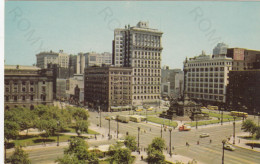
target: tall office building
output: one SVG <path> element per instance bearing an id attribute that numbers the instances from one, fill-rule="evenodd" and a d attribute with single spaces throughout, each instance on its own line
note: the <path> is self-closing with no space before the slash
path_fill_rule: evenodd
<path id="1" fill-rule="evenodd" d="M 177 98 L 181 97 L 183 92 L 184 78 L 184 72 L 180 69 L 169 69 L 169 66 L 164 66 L 161 71 L 161 75 L 162 89 L 162 96 L 165 97 L 172 97 Z"/>
<path id="2" fill-rule="evenodd" d="M 133 105 L 138 105 L 152 103 L 156 103 L 160 99 L 161 89 L 161 58 L 162 46 L 161 39 L 163 32 L 156 29 L 149 28 L 149 22 L 138 22 L 137 26 L 130 27 L 130 24 L 123 29 L 114 29 L 113 52 L 113 65 L 121 67 L 132 67 L 133 71 L 132 91 L 132 95 Z"/>
<path id="3" fill-rule="evenodd" d="M 57 64 L 60 66 L 58 67 L 65 68 L 69 68 L 69 55 L 63 52 L 63 50 L 60 50 L 59 53 L 53 52 L 54 51 L 46 52 L 42 52 L 36 55 L 37 61 L 37 65 L 36 63 L 37 67 L 38 67 L 46 69 L 48 64 L 52 63 L 53 64 Z"/>
<path id="4" fill-rule="evenodd" d="M 225 103 L 226 97 L 226 87 L 228 83 L 228 73 L 232 68 L 232 63 L 233 59 L 227 57 L 224 54 L 211 56 L 212 55 L 207 55 L 203 51 L 202 54 L 185 60 L 184 63 L 184 70 L 185 88 L 190 98 L 195 99 L 199 101 L 211 104 L 217 103 L 215 102 Z"/>
<path id="5" fill-rule="evenodd" d="M 228 45 L 227 45 L 224 43 L 218 43 L 217 45 L 213 50 L 213 55 L 226 54 L 227 54 Z"/>

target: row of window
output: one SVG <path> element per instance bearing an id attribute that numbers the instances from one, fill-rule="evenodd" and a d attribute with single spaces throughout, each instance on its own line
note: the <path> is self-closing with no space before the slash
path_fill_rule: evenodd
<path id="1" fill-rule="evenodd" d="M 210 74 L 206 73 L 205 74 L 203 73 L 195 73 L 197 74 L 193 73 L 188 73 L 188 77 L 205 77 L 203 76 L 208 77 L 214 77 L 212 76 L 216 77 L 220 76 L 218 77 L 224 77 L 224 73 L 208 73 Z"/>
<path id="2" fill-rule="evenodd" d="M 34 100 L 34 96 L 32 95 L 28 96 L 30 97 L 26 96 L 5 96 L 5 100 L 6 102 L 10 101 L 11 97 L 13 100 L 14 101 L 18 101 L 19 98 L 24 101 L 27 99 L 25 98 L 29 98 L 32 102 Z"/>
<path id="3" fill-rule="evenodd" d="M 160 99 L 160 96 L 134 96 L 134 100 L 139 100 L 152 99 Z"/>
<path id="4" fill-rule="evenodd" d="M 29 84 L 31 85 L 38 84 L 33 81 L 23 81 L 19 82 L 17 81 L 13 81 L 13 85 L 20 85 L 18 84 L 24 85 Z M 10 80 L 5 80 L 5 85 L 10 85 Z M 42 84 L 45 84 L 45 81 L 42 81 Z"/>
<path id="5" fill-rule="evenodd" d="M 188 82 L 212 82 L 219 83 L 217 82 L 223 83 L 224 81 L 224 79 L 222 78 L 219 79 L 217 78 L 212 79 L 214 78 L 190 78 L 189 77 Z"/>
<path id="6" fill-rule="evenodd" d="M 208 88 L 206 87 L 214 88 L 212 87 L 217 88 L 222 88 L 220 89 L 224 88 L 224 85 L 222 84 L 216 84 L 212 85 L 214 84 L 210 84 L 204 83 L 206 84 L 200 83 L 188 83 L 189 88 L 190 86 L 195 87 L 204 87 Z"/>
<path id="7" fill-rule="evenodd" d="M 199 88 L 201 89 L 197 88 L 188 88 L 189 93 L 190 92 L 194 92 L 207 93 L 222 94 L 224 93 L 223 90 L 219 90 L 215 89 L 214 90 L 212 89 L 205 89 Z"/>
<path id="8" fill-rule="evenodd" d="M 206 66 L 221 65 L 226 65 L 224 64 L 228 65 L 232 65 L 232 62 L 228 61 L 229 62 L 225 61 L 227 62 L 215 62 L 201 63 L 188 64 L 189 67 L 200 66 Z"/>
<path id="9" fill-rule="evenodd" d="M 205 72 L 209 71 L 213 72 L 211 71 L 224 71 L 224 67 L 211 67 L 209 68 L 189 68 L 189 72 L 204 72 L 205 70 Z"/>
<path id="10" fill-rule="evenodd" d="M 138 93 L 136 94 L 142 93 L 146 93 L 150 94 L 151 93 L 156 93 L 154 94 L 158 93 L 159 95 L 160 91 L 161 90 L 134 90 L 134 93 Z"/>
<path id="11" fill-rule="evenodd" d="M 206 95 L 202 94 L 194 94 L 193 93 L 189 94 L 189 97 L 192 98 L 194 98 L 206 99 L 213 100 L 221 100 L 221 101 L 225 98 L 223 96 L 211 95 L 204 94 Z"/>

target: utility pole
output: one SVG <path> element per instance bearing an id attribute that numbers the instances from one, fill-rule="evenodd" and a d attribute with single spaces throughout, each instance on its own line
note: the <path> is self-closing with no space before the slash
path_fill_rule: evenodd
<path id="1" fill-rule="evenodd" d="M 223 111 L 222 109 L 221 118 L 221 125 L 223 125 Z"/>
<path id="2" fill-rule="evenodd" d="M 100 106 L 97 107 L 99 107 L 100 117 L 100 128 L 101 126 L 101 113 Z"/>
<path id="3" fill-rule="evenodd" d="M 197 127 L 198 122 L 197 117 L 197 113 L 196 113 L 195 117 L 196 115 L 195 119 L 196 117 L 196 129 L 198 129 L 198 125 Z"/>
<path id="4" fill-rule="evenodd" d="M 59 133 L 57 131 L 57 146 L 59 146 Z M 57 127 L 58 130 L 60 126 L 60 122 L 58 121 L 57 121 L 57 125 L 58 129 Z"/>
<path id="5" fill-rule="evenodd" d="M 146 109 L 146 124 L 147 122 L 147 107 Z"/>
<path id="6" fill-rule="evenodd" d="M 162 127 L 163 125 L 161 123 L 161 139 L 162 137 L 162 131 L 163 133 Z"/>
<path id="7" fill-rule="evenodd" d="M 109 123 L 109 141 L 111 139 L 110 136 L 111 136 L 110 133 L 110 118 L 108 119 Z"/>
<path id="8" fill-rule="evenodd" d="M 223 148 L 222 160 L 222 164 L 224 164 L 224 147 L 226 142 L 225 138 L 222 142 L 223 146 L 222 148 Z"/>
<path id="9" fill-rule="evenodd" d="M 140 147 L 139 139 L 140 127 L 138 127 L 138 152 L 139 150 L 139 145 Z"/>
<path id="10" fill-rule="evenodd" d="M 236 117 L 234 115 L 233 119 L 234 117 L 233 128 L 233 144 L 235 144 L 235 121 Z"/>
<path id="11" fill-rule="evenodd" d="M 169 129 L 170 135 L 170 145 L 169 146 L 170 150 L 169 155 L 170 153 L 170 157 L 172 157 L 172 153 L 171 142 L 171 136 L 172 128 Z"/>
<path id="12" fill-rule="evenodd" d="M 118 137 L 119 129 L 118 116 L 117 117 L 117 139 Z"/>

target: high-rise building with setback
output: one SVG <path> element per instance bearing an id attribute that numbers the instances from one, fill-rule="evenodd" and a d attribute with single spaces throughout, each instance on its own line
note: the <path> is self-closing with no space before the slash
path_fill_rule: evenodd
<path id="1" fill-rule="evenodd" d="M 227 54 L 228 45 L 227 45 L 224 43 L 218 43 L 217 45 L 213 50 L 213 55 L 226 54 Z"/>
<path id="2" fill-rule="evenodd" d="M 233 59 L 225 56 L 227 55 L 207 55 L 203 51 L 202 54 L 185 60 L 184 63 L 184 79 L 185 83 L 184 87 L 188 94 L 190 98 L 197 100 L 203 103 L 210 104 L 225 103 L 226 99 L 226 87 L 228 83 L 228 72 L 232 69 L 232 65 Z"/>
<path id="3" fill-rule="evenodd" d="M 160 99 L 161 89 L 161 62 L 162 44 L 161 39 L 163 32 L 156 29 L 149 28 L 149 23 L 140 21 L 136 26 L 130 27 L 130 24 L 123 29 L 114 29 L 113 52 L 113 65 L 121 67 L 132 67 L 133 71 L 132 91 L 132 95 L 133 105 L 138 105 L 152 103 L 156 103 Z"/>

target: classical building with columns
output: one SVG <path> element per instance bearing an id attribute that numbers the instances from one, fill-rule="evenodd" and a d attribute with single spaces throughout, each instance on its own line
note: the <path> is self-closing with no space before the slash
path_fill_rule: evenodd
<path id="1" fill-rule="evenodd" d="M 53 105 L 53 73 L 51 69 L 42 69 L 38 67 L 32 66 L 9 65 L 6 65 L 4 69 L 5 74 L 4 77 L 4 86 L 5 90 L 4 95 L 5 98 L 4 103 L 5 109 L 9 109 L 20 106 L 25 107 L 32 109 L 37 105 L 41 104 L 48 105 Z"/>
<path id="2" fill-rule="evenodd" d="M 149 23 L 140 21 L 136 26 L 130 27 L 130 24 L 123 29 L 114 29 L 113 52 L 112 56 L 113 60 L 113 65 L 120 67 L 132 67 L 133 72 L 132 85 L 132 97 L 133 105 L 137 105 L 157 103 L 160 99 L 161 95 L 161 60 L 162 46 L 161 39 L 163 32 L 156 29 L 149 28 Z"/>

